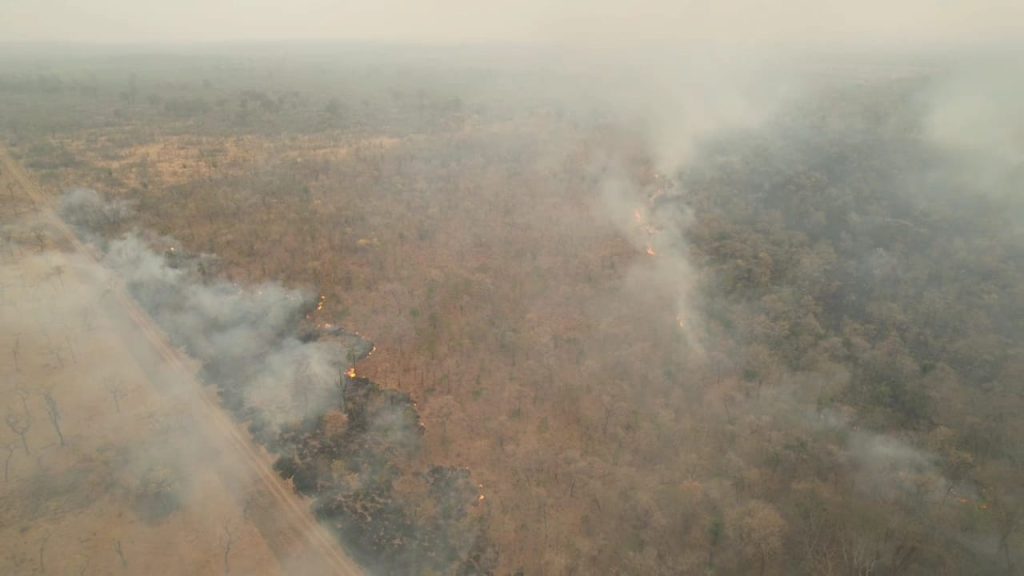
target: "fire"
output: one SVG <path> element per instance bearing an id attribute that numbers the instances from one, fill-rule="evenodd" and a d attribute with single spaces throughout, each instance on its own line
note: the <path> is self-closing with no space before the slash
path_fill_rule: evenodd
<path id="1" fill-rule="evenodd" d="M 352 367 L 347 370 L 345 374 L 348 378 L 353 379 L 357 377 L 356 371 L 354 367 Z"/>
<path id="2" fill-rule="evenodd" d="M 322 308 L 323 310 L 325 304 L 326 296 L 322 295 L 321 295 L 317 306 L 315 311 L 322 311 Z"/>
<path id="3" fill-rule="evenodd" d="M 633 216 L 636 226 L 646 240 L 645 252 L 651 256 L 656 256 L 656 251 L 653 246 L 653 240 L 660 230 L 648 221 L 646 209 L 642 208 L 635 208 L 633 212 Z"/>

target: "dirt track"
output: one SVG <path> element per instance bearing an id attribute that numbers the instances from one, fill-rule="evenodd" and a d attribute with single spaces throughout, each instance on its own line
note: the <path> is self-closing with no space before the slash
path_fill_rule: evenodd
<path id="1" fill-rule="evenodd" d="M 33 251 L 30 247 L 11 248 L 3 263 L 0 281 L 5 285 L 0 344 L 22 359 L 4 368 L 3 411 L 33 424 L 26 436 L 30 449 L 21 449 L 15 428 L 5 424 L 0 436 L 9 448 L 0 451 L 9 469 L 0 497 L 0 569 L 5 573 L 216 573 L 361 574 L 361 570 L 311 514 L 307 503 L 273 472 L 271 459 L 220 407 L 215 394 L 196 380 L 193 364 L 172 347 L 157 327 L 54 213 L 45 194 L 5 150 L 0 150 L 0 177 L 10 198 L 22 194 L 34 204 L 34 226 L 53 234 L 53 243 L 71 247 L 71 251 Z M 153 450 L 174 452 L 156 466 L 189 486 L 178 510 L 154 524 L 138 521 L 138 492 L 148 485 Z M 76 477 L 84 466 L 89 482 L 74 484 L 55 506 L 52 494 L 37 493 L 38 475 Z M 58 401 L 67 445 L 53 444 L 46 395 Z M 16 504 L 26 498 L 37 499 L 57 512 Z M 105 461 L 99 454 L 147 454 Z M 176 424 L 148 427 L 137 424 L 155 419 Z M 113 381 L 125 382 L 123 396 L 117 399 Z M 76 317 L 89 318 L 81 329 L 73 322 Z M 148 554 L 149 563 L 140 565 L 135 557 Z M 98 536 L 112 531 L 130 536 Z M 169 429 L 182 433 L 163 435 Z"/>

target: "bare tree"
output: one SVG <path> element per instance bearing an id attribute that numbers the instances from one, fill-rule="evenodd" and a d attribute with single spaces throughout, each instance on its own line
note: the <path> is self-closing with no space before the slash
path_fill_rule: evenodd
<path id="1" fill-rule="evenodd" d="M 23 448 L 26 455 L 30 454 L 27 442 L 26 435 L 31 426 L 31 421 L 27 413 L 20 416 L 10 411 L 6 417 L 6 423 L 11 430 L 20 437 Z"/>
<path id="2" fill-rule="evenodd" d="M 77 364 L 77 355 L 75 352 L 73 343 L 70 336 L 70 328 L 65 325 L 65 341 L 73 363 Z"/>
<path id="3" fill-rule="evenodd" d="M 4 482 L 7 482 L 9 479 L 9 473 L 10 463 L 14 454 L 16 450 L 16 444 L 12 442 L 5 445 L 7 452 L 4 463 Z"/>
<path id="4" fill-rule="evenodd" d="M 14 367 L 16 372 L 20 372 L 20 364 L 19 360 L 20 346 L 20 336 L 15 336 L 14 343 L 12 347 L 12 354 Z"/>
<path id="5" fill-rule="evenodd" d="M 116 540 L 114 548 L 118 556 L 123 568 L 127 568 L 127 563 L 125 555 L 123 549 L 121 540 Z"/>
<path id="6" fill-rule="evenodd" d="M 38 229 L 33 231 L 33 236 L 37 244 L 38 252 L 43 252 L 46 247 L 46 236 L 42 230 Z"/>
<path id="7" fill-rule="evenodd" d="M 50 392 L 46 390 L 43 394 L 48 415 L 53 426 L 59 438 L 60 446 L 64 448 L 65 444 L 64 437 L 60 425 L 61 417 L 57 403 Z"/>
<path id="8" fill-rule="evenodd" d="M 23 411 L 27 418 L 30 412 L 27 402 L 30 395 L 28 391 L 18 386 L 15 387 L 15 392 L 19 397 L 23 410 Z"/>
<path id="9" fill-rule="evenodd" d="M 57 278 L 60 284 L 61 288 L 64 288 L 63 276 L 64 274 L 64 267 L 61 265 L 55 265 L 52 271 L 52 275 Z"/>
<path id="10" fill-rule="evenodd" d="M 64 360 L 59 348 L 51 342 L 51 344 L 48 351 L 54 363 L 48 365 L 48 367 L 53 367 L 63 369 L 65 366 Z"/>
<path id="11" fill-rule="evenodd" d="M 85 331 L 91 332 L 94 327 L 94 321 L 93 314 L 90 308 L 86 310 L 81 313 L 82 324 Z"/>
<path id="12" fill-rule="evenodd" d="M 117 413 L 120 413 L 120 399 L 124 397 L 124 393 L 120 386 L 120 382 L 115 379 L 108 383 L 107 387 L 111 397 L 115 405 L 115 409 Z"/>
<path id="13" fill-rule="evenodd" d="M 230 524 L 226 523 L 224 526 L 224 533 L 222 536 L 221 541 L 224 547 L 223 563 L 224 573 L 225 576 L 229 575 L 230 573 L 229 557 L 233 543 L 233 535 Z"/>
<path id="14" fill-rule="evenodd" d="M 45 548 L 48 541 L 50 537 L 50 533 L 46 533 L 41 540 L 39 548 L 38 555 L 39 573 L 46 573 L 45 566 Z"/>

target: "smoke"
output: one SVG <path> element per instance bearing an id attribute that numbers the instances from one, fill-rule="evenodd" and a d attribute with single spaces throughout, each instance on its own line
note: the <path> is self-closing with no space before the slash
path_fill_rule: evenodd
<path id="1" fill-rule="evenodd" d="M 99 232 L 119 226 L 132 212 L 131 206 L 125 201 L 118 199 L 106 201 L 94 190 L 86 188 L 75 188 L 65 193 L 60 200 L 59 211 L 63 219 L 76 228 L 85 240 L 91 242 L 101 241 L 102 237 Z"/>
<path id="2" fill-rule="evenodd" d="M 220 280 L 207 280 L 202 277 L 202 259 L 184 257 L 174 245 L 164 254 L 159 254 L 136 233 L 132 232 L 102 244 L 102 263 L 122 279 L 128 291 L 175 343 L 203 365 L 204 379 L 218 386 L 227 405 L 270 426 L 269 432 L 318 416 L 342 403 L 340 377 L 352 359 L 350 350 L 336 341 L 300 341 L 297 328 L 314 303 L 312 294 L 272 283 L 243 287 Z M 77 189 L 66 195 L 60 204 L 63 217 L 96 243 L 99 232 L 129 214 L 124 203 L 106 202 L 93 190 Z"/>
<path id="3" fill-rule="evenodd" d="M 1024 69 L 1018 62 L 999 59 L 987 59 L 979 62 L 974 60 L 954 65 L 931 84 L 924 95 L 924 132 L 929 141 L 945 153 L 946 162 L 956 170 L 947 170 L 944 175 L 958 191 L 1010 200 L 1020 202 L 1019 183 L 1024 170 L 1024 111 L 1019 103 L 1024 86 L 1021 80 Z"/>
<path id="4" fill-rule="evenodd" d="M 828 408 L 820 408 L 819 401 L 848 385 L 849 373 L 839 365 L 811 373 L 787 373 L 780 375 L 780 384 L 762 393 L 749 409 L 753 416 L 766 415 L 785 428 L 799 430 L 802 436 L 833 447 L 832 453 L 836 459 L 835 465 L 847 469 L 859 496 L 867 501 L 900 502 L 913 498 L 935 501 L 942 497 L 952 484 L 938 467 L 939 458 L 929 451 L 914 445 L 910 439 L 889 433 L 870 430 L 858 425 L 852 411 L 842 412 L 842 404 Z"/>
<path id="5" fill-rule="evenodd" d="M 701 162 L 701 152 L 727 135 L 754 131 L 769 122 L 807 90 L 806 63 L 777 51 L 754 52 L 735 48 L 684 46 L 672 41 L 664 44 L 634 44 L 618 54 L 598 49 L 581 52 L 577 64 L 592 71 L 589 89 L 613 123 L 635 139 L 613 150 L 596 189 L 602 213 L 642 256 L 631 268 L 625 279 L 626 290 L 633 296 L 659 294 L 671 302 L 672 312 L 688 351 L 701 358 L 709 344 L 698 300 L 704 279 L 694 262 L 686 237 L 694 221 L 686 189 L 680 175 Z"/>
<path id="6" fill-rule="evenodd" d="M 252 434 L 278 457 L 273 467 L 285 478 L 292 480 L 298 492 L 313 499 L 313 514 L 344 540 L 356 558 L 373 566 L 435 566 L 440 574 L 460 563 L 476 564 L 488 544 L 479 518 L 467 507 L 479 501 L 475 484 L 436 482 L 432 475 L 451 473 L 447 468 L 398 467 L 414 461 L 421 447 L 422 423 L 409 395 L 379 387 L 367 379 L 342 373 L 373 348 L 366 340 L 332 327 L 310 327 L 305 321 L 317 303 L 311 293 L 271 283 L 245 287 L 208 277 L 213 258 L 185 255 L 171 238 L 149 238 L 134 230 L 104 241 L 123 209 L 110 206 L 94 191 L 77 191 L 62 201 L 62 214 L 100 249 L 106 285 L 118 280 L 175 344 L 200 363 L 202 380 L 219 388 L 222 405 L 247 424 Z M 214 457 L 180 422 L 160 437 L 167 440 L 159 450 L 141 449 L 127 458 L 120 474 L 141 518 L 157 524 L 187 502 L 202 462 Z M 409 520 L 409 503 L 393 488 L 396 483 L 417 484 L 440 504 L 457 500 L 464 505 L 448 513 Z M 158 382 L 184 405 L 174 411 L 187 424 L 198 398 L 182 389 L 177 395 L 173 377 Z M 319 573 L 323 570 L 305 568 L 301 559 L 285 559 L 290 569 Z M 363 508 L 370 501 L 384 508 L 368 517 Z M 238 488 L 251 479 L 240 476 L 226 479 Z M 159 253 L 153 246 L 167 246 Z"/>
<path id="7" fill-rule="evenodd" d="M 664 199 L 670 182 L 661 180 L 648 190 L 644 190 L 622 175 L 613 175 L 606 178 L 601 187 L 601 204 L 606 216 L 635 249 L 640 257 L 632 266 L 624 279 L 624 288 L 629 295 L 657 294 L 665 296 L 673 304 L 672 312 L 687 346 L 692 353 L 703 353 L 700 318 L 692 302 L 698 285 L 698 273 L 690 263 L 687 246 L 683 238 L 691 216 L 686 208 L 675 203 L 657 202 Z"/>
<path id="8" fill-rule="evenodd" d="M 957 152 L 988 156 L 1006 162 L 1020 163 L 1024 158 L 1024 112 L 1018 102 L 1024 85 L 1021 80 L 1024 69 L 1019 63 L 987 62 L 956 66 L 933 84 L 927 95 L 926 133 L 938 144 Z"/>
<path id="9" fill-rule="evenodd" d="M 896 438 L 870 432 L 854 431 L 849 436 L 846 448 L 846 453 L 855 470 L 854 480 L 859 490 L 870 497 L 890 501 L 904 499 L 919 494 L 933 499 L 943 493 L 948 483 L 935 466 L 935 458 Z"/>

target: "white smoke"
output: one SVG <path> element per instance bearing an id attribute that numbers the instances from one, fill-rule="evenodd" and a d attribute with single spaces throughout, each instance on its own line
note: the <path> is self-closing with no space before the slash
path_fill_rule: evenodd
<path id="1" fill-rule="evenodd" d="M 101 242 L 96 234 L 115 220 L 127 217 L 128 207 L 122 203 L 104 201 L 94 190 L 77 189 L 66 195 L 62 202 L 62 216 L 103 247 L 102 263 L 123 280 L 128 291 L 175 343 L 203 365 L 205 378 L 219 387 L 229 407 L 258 418 L 273 429 L 319 415 L 341 403 L 340 378 L 349 361 L 348 351 L 335 341 L 303 342 L 297 336 L 297 328 L 312 303 L 312 296 L 306 292 L 271 283 L 245 287 L 219 280 L 204 280 L 187 258 L 170 260 L 166 255 L 158 253 L 136 233 L 127 233 L 113 241 Z"/>

